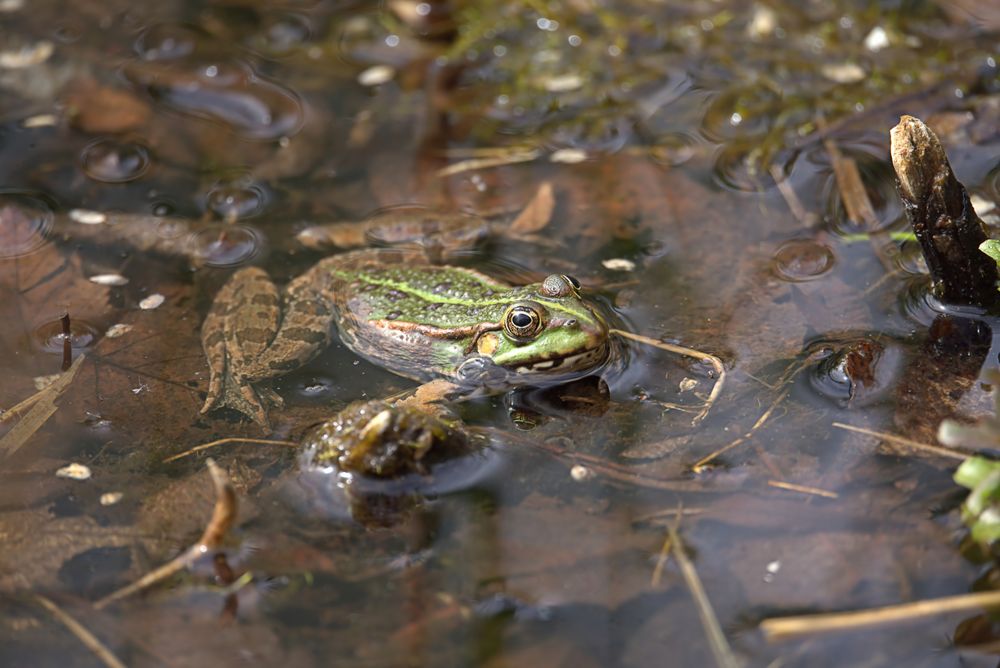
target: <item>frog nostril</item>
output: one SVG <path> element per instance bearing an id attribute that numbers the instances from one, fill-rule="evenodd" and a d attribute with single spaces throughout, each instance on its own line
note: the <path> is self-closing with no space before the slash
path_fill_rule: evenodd
<path id="1" fill-rule="evenodd" d="M 577 326 L 578 322 L 576 319 L 571 319 L 567 320 L 566 325 L 568 327 L 573 327 Z"/>

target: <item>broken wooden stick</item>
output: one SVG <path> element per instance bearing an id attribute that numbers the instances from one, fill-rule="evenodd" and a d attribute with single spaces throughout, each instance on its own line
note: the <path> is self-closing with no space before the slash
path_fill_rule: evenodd
<path id="1" fill-rule="evenodd" d="M 903 116 L 897 126 L 892 129 L 890 154 L 897 178 L 897 190 L 903 202 L 907 217 L 920 244 L 931 275 L 935 295 L 946 303 L 984 307 L 995 305 L 1000 301 L 997 287 L 998 273 L 996 263 L 978 249 L 987 238 L 984 226 L 972 207 L 967 191 L 955 177 L 939 139 L 926 124 L 913 116 Z"/>
<path id="2" fill-rule="evenodd" d="M 237 495 L 226 474 L 211 458 L 205 462 L 209 469 L 215 490 L 216 498 L 212 516 L 198 541 L 184 552 L 169 562 L 155 569 L 131 584 L 108 595 L 95 603 L 93 607 L 100 609 L 111 603 L 148 588 L 191 566 L 201 556 L 220 548 L 227 534 L 237 519 Z"/>

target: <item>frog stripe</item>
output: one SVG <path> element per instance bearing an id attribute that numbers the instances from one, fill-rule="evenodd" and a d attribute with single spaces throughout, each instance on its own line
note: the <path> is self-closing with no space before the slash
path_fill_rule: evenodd
<path id="1" fill-rule="evenodd" d="M 359 281 L 372 285 L 396 290 L 426 302 L 475 307 L 507 305 L 516 301 L 522 296 L 517 294 L 516 288 L 496 298 L 489 298 L 469 300 L 446 296 L 423 290 L 406 283 L 384 278 L 379 278 L 373 275 L 342 271 L 333 269 L 332 273 L 339 279 L 346 282 L 353 281 Z M 548 300 L 543 296 L 535 294 L 523 295 L 543 304 L 548 308 L 572 315 L 589 314 L 589 311 L 573 308 L 561 302 Z M 483 284 L 489 287 L 495 287 L 488 284 Z"/>

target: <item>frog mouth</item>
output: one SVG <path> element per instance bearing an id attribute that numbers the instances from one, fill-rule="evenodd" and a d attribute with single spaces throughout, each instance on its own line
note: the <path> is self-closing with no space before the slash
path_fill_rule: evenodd
<path id="1" fill-rule="evenodd" d="M 569 373 L 586 369 L 592 369 L 597 367 L 605 361 L 608 355 L 608 345 L 606 342 L 596 347 L 562 357 L 539 360 L 535 362 L 514 367 L 514 372 L 520 375 L 538 373 L 543 373 L 547 374 L 556 372 Z"/>

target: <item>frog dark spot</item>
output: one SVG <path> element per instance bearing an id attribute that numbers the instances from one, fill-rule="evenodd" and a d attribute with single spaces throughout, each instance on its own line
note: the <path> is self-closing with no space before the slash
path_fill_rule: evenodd
<path id="1" fill-rule="evenodd" d="M 425 307 L 425 311 L 436 311 L 441 308 L 442 304 L 438 302 L 428 303 Z"/>
<path id="2" fill-rule="evenodd" d="M 320 300 L 314 300 L 309 303 L 310 309 L 303 308 L 304 311 L 314 316 L 326 316 L 331 314 L 331 308 L 329 304 Z"/>
<path id="3" fill-rule="evenodd" d="M 215 345 L 223 342 L 224 338 L 224 330 L 220 330 L 213 331 L 213 332 L 204 338 L 204 343 L 207 347 L 211 347 Z"/>
<path id="4" fill-rule="evenodd" d="M 277 371 L 289 371 L 298 368 L 302 363 L 296 359 L 289 359 L 287 360 L 274 360 L 269 362 L 268 367 L 269 369 Z"/>
<path id="5" fill-rule="evenodd" d="M 452 284 L 449 282 L 443 282 L 435 285 L 432 289 L 434 293 L 441 294 L 445 293 L 452 289 Z"/>
<path id="6" fill-rule="evenodd" d="M 272 306 L 277 305 L 277 300 L 276 295 L 269 293 L 263 293 L 255 295 L 250 302 L 255 305 Z"/>
<path id="7" fill-rule="evenodd" d="M 399 318 L 401 314 L 398 312 L 394 311 L 387 314 L 386 317 L 387 320 L 395 320 Z"/>
<path id="8" fill-rule="evenodd" d="M 265 345 L 270 342 L 272 336 L 270 331 L 262 328 L 250 328 L 243 330 L 239 337 L 241 342 L 254 343 Z"/>
<path id="9" fill-rule="evenodd" d="M 483 294 L 487 297 L 492 297 L 496 295 L 496 291 L 494 290 L 486 290 Z"/>
<path id="10" fill-rule="evenodd" d="M 321 344 L 327 340 L 327 332 L 305 328 L 292 328 L 284 331 L 285 337 L 298 341 Z"/>
<path id="11" fill-rule="evenodd" d="M 405 294 L 397 290 L 391 290 L 386 293 L 387 300 L 394 302 L 398 301 L 401 299 L 405 298 Z"/>

